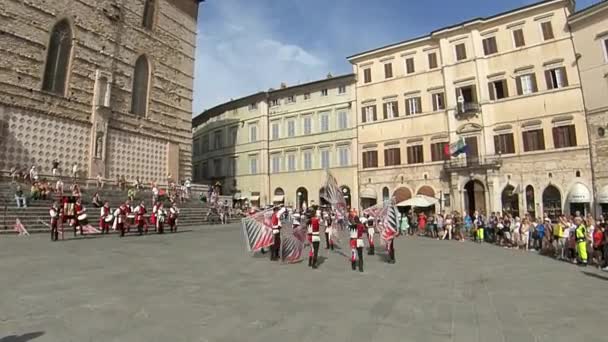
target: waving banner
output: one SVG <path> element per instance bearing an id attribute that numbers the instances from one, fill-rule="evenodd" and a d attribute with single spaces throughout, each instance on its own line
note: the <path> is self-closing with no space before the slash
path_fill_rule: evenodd
<path id="1" fill-rule="evenodd" d="M 242 226 L 247 248 L 249 252 L 254 252 L 270 246 L 274 243 L 271 222 L 272 210 L 267 210 L 258 212 L 248 217 L 242 219 Z"/>

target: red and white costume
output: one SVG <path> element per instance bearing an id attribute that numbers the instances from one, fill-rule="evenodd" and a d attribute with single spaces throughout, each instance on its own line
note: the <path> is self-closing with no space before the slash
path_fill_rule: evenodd
<path id="1" fill-rule="evenodd" d="M 84 236 L 83 225 L 89 224 L 86 218 L 86 208 L 80 203 L 76 203 L 74 209 L 75 207 L 75 219 L 73 220 L 74 230 L 74 235 L 76 235 L 76 232 L 77 228 L 80 228 L 80 234 Z"/>
<path id="2" fill-rule="evenodd" d="M 135 213 L 135 222 L 138 228 L 138 231 L 141 231 L 145 226 L 145 231 L 147 234 L 148 228 L 147 223 L 145 219 L 145 215 L 147 211 L 144 204 L 140 204 L 140 205 L 136 207 L 134 211 Z"/>
<path id="3" fill-rule="evenodd" d="M 105 204 L 100 210 L 100 219 L 99 224 L 100 230 L 101 230 L 103 234 L 104 232 L 109 233 L 109 229 L 111 218 L 111 210 L 107 204 Z M 107 220 L 110 219 L 110 221 Z"/>
<path id="4" fill-rule="evenodd" d="M 156 222 L 157 232 L 162 234 L 163 232 L 164 234 L 164 230 L 163 226 L 166 218 L 166 212 L 164 208 L 162 203 L 159 203 L 156 207 L 155 218 L 156 216 Z"/>
<path id="5" fill-rule="evenodd" d="M 280 234 L 281 226 L 280 217 L 283 212 L 275 209 L 275 211 L 272 215 L 271 220 L 272 231 L 274 239 L 274 243 L 271 247 L 271 251 L 270 260 L 280 260 L 280 249 L 281 239 Z"/>
<path id="6" fill-rule="evenodd" d="M 179 207 L 178 209 L 175 203 L 173 203 L 169 211 L 168 223 L 172 232 L 177 230 L 177 221 L 179 214 Z"/>
<path id="7" fill-rule="evenodd" d="M 364 224 L 366 220 L 362 218 L 362 223 L 355 223 L 350 226 L 350 237 L 351 257 L 351 261 L 352 269 L 355 271 L 357 260 L 359 264 L 359 271 L 363 272 L 363 257 L 362 252 L 364 245 L 363 236 L 365 232 L 365 228 Z"/>
<path id="8" fill-rule="evenodd" d="M 313 268 L 317 268 L 317 260 L 320 241 L 320 214 L 315 216 L 310 219 L 311 241 L 312 243 L 311 250 L 313 253 L 312 257 L 309 257 L 309 266 L 312 266 Z"/>
<path id="9" fill-rule="evenodd" d="M 124 237 L 125 229 L 125 220 L 126 210 L 124 204 L 119 207 L 119 208 L 115 209 L 114 214 L 114 220 L 113 229 L 115 230 L 119 230 L 122 237 L 123 235 Z"/>

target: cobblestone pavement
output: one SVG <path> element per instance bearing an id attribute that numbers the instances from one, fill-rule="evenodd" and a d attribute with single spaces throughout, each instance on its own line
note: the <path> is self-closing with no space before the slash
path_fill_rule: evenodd
<path id="1" fill-rule="evenodd" d="M 0 238 L 0 342 L 89 341 L 354 341 L 477 341 L 481 342 L 500 341 L 606 341 L 605 322 L 607 305 L 608 274 L 589 268 L 583 269 L 533 254 L 473 243 L 443 242 L 421 238 L 400 238 L 396 244 L 397 264 L 383 263 L 382 256 L 365 256 L 365 273 L 353 272 L 345 256 L 321 250 L 322 263 L 316 271 L 304 264 L 286 265 L 270 262 L 266 256 L 250 256 L 245 250 L 239 225 L 199 229 L 174 234 L 121 238 L 116 236 L 51 243 L 45 234 L 25 238 L 5 237 Z M 343 240 L 344 255 L 349 253 Z"/>

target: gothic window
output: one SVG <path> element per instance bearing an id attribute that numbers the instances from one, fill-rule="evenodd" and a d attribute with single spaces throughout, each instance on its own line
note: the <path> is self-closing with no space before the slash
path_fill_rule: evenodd
<path id="1" fill-rule="evenodd" d="M 143 55 L 137 59 L 135 66 L 132 91 L 132 100 L 131 113 L 142 116 L 146 116 L 148 101 L 149 79 L 150 73 L 150 69 L 148 61 L 146 57 Z"/>
<path id="2" fill-rule="evenodd" d="M 144 7 L 143 19 L 143 23 L 142 24 L 144 28 L 151 30 L 153 26 L 155 11 L 156 10 L 155 5 L 155 0 L 145 0 Z"/>
<path id="3" fill-rule="evenodd" d="M 65 95 L 68 71 L 72 48 L 72 35 L 70 26 L 67 20 L 64 19 L 56 24 L 51 32 L 50 40 L 47 52 L 48 53 L 45 67 L 42 90 L 54 93 L 63 96 Z"/>

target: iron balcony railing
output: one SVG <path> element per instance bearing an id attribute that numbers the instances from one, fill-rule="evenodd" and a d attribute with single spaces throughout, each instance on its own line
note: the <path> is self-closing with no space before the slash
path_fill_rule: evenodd
<path id="1" fill-rule="evenodd" d="M 468 155 L 470 156 L 459 157 L 449 160 L 444 161 L 444 169 L 447 171 L 454 171 L 470 169 L 499 169 L 502 165 L 502 160 L 500 155 L 482 156 L 476 156 Z"/>

